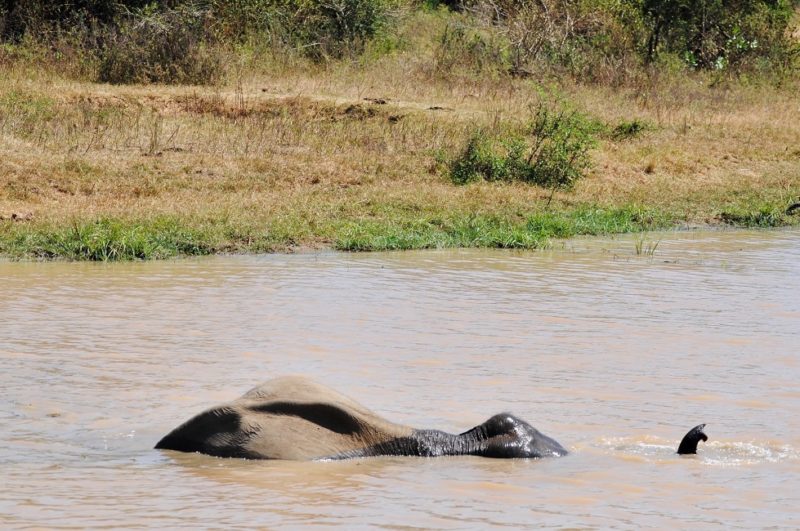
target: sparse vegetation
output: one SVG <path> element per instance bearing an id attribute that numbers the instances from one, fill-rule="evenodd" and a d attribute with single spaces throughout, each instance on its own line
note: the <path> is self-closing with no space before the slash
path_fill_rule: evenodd
<path id="1" fill-rule="evenodd" d="M 646 239 L 646 235 L 641 235 L 635 242 L 634 246 L 635 248 L 635 254 L 638 256 L 642 256 L 653 257 L 660 243 L 660 239 L 655 241 L 649 240 Z"/>
<path id="2" fill-rule="evenodd" d="M 775 70 L 763 56 L 734 61 L 722 71 L 689 64 L 663 40 L 648 65 L 644 18 L 626 2 L 604 2 L 608 10 L 589 10 L 595 2 L 545 1 L 550 14 L 534 13 L 552 35 L 528 35 L 528 52 L 510 29 L 511 15 L 492 18 L 479 2 L 446 2 L 462 10 L 386 0 L 363 33 L 337 33 L 325 46 L 315 27 L 325 6 L 366 6 L 366 0 L 319 2 L 244 0 L 237 2 L 102 2 L 74 1 L 69 16 L 59 2 L 4 2 L 0 33 L 0 255 L 97 260 L 140 259 L 225 252 L 261 252 L 312 247 L 364 250 L 467 246 L 534 248 L 576 235 L 641 231 L 706 224 L 770 227 L 800 223 L 786 208 L 800 199 L 800 108 L 797 104 L 800 85 L 789 59 Z M 275 13 L 288 6 L 309 31 L 304 33 Z M 551 10 L 568 8 L 573 27 L 558 29 L 567 16 Z M 629 40 L 606 42 L 609 27 Z M 140 39 L 132 28 L 145 28 L 151 37 Z M 166 26 L 175 39 L 157 39 Z M 183 9 L 192 16 L 171 19 Z"/>

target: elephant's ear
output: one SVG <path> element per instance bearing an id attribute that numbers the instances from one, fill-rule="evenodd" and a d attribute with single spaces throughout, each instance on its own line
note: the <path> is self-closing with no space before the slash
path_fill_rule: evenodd
<path id="1" fill-rule="evenodd" d="M 221 457 L 247 457 L 244 445 L 253 434 L 243 428 L 241 415 L 234 409 L 226 406 L 211 409 L 199 414 L 172 431 L 156 444 L 155 449 L 166 449 L 187 452 L 198 452 Z"/>
<path id="2" fill-rule="evenodd" d="M 473 436 L 483 440 L 513 432 L 516 426 L 521 422 L 509 413 L 501 413 L 493 416 L 483 423 L 459 435 L 462 436 Z"/>

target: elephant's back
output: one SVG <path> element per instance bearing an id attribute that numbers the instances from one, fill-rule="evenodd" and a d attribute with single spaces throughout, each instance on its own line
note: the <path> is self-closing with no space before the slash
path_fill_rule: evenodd
<path id="1" fill-rule="evenodd" d="M 236 401 L 246 402 L 250 401 L 266 403 L 267 402 L 325 403 L 337 406 L 344 409 L 366 415 L 375 415 L 371 411 L 352 399 L 322 384 L 303 376 L 284 376 L 269 380 L 251 389 Z"/>
<path id="2" fill-rule="evenodd" d="M 157 448 L 204 453 L 217 456 L 274 459 L 309 460 L 349 453 L 395 439 L 409 436 L 413 429 L 389 422 L 352 400 L 322 385 L 302 377 L 284 377 L 267 382 L 249 391 L 234 402 L 203 412 L 177 428 L 158 443 Z"/>

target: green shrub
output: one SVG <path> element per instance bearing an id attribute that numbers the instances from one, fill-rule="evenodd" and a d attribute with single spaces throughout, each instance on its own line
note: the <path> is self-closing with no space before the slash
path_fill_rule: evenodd
<path id="1" fill-rule="evenodd" d="M 226 35 L 241 38 L 260 36 L 276 47 L 290 47 L 299 49 L 306 55 L 318 60 L 343 57 L 360 53 L 367 42 L 387 28 L 396 2 L 392 0 L 213 0 L 211 10 L 218 25 Z"/>
<path id="2" fill-rule="evenodd" d="M 688 64 L 694 67 L 719 70 L 734 66 L 740 66 L 757 57 L 778 59 L 787 53 L 789 48 L 797 48 L 797 43 L 792 43 L 787 31 L 794 12 L 792 0 L 641 0 L 640 9 L 648 29 L 646 48 L 647 60 L 652 61 L 659 52 L 666 51 L 681 55 Z"/>
<path id="3" fill-rule="evenodd" d="M 586 80 L 616 84 L 635 77 L 643 63 L 655 64 L 659 54 L 674 55 L 693 68 L 742 71 L 746 69 L 785 72 L 797 67 L 800 47 L 789 31 L 798 0 L 461 0 L 456 3 L 510 42 L 511 74 L 539 75 L 553 69 Z"/>
<path id="4" fill-rule="evenodd" d="M 557 74 L 565 73 L 585 80 L 611 82 L 617 82 L 625 78 L 639 62 L 635 45 L 642 18 L 628 0 L 462 0 L 461 4 L 485 24 L 493 27 L 510 42 L 509 52 L 511 65 L 509 72 L 514 75 L 535 76 L 555 70 Z"/>
<path id="5" fill-rule="evenodd" d="M 611 130 L 611 138 L 618 141 L 621 140 L 625 140 L 637 137 L 646 130 L 652 129 L 652 125 L 651 125 L 645 121 L 637 119 L 635 119 L 628 121 L 622 121 Z"/>
<path id="6" fill-rule="evenodd" d="M 484 130 L 477 130 L 469 139 L 461 154 L 450 162 L 450 176 L 454 183 L 463 184 L 482 179 L 489 181 L 509 179 L 510 171 L 520 157 L 518 150 L 508 147 L 508 143 L 497 147 L 498 142 L 493 142 Z M 515 146 L 519 145 L 518 138 L 511 141 Z"/>
<path id="7" fill-rule="evenodd" d="M 365 43 L 383 29 L 388 21 L 388 4 L 383 0 L 305 0 L 297 2 L 301 12 L 296 33 L 314 55 L 339 57 L 361 51 Z"/>
<path id="8" fill-rule="evenodd" d="M 65 29 L 74 25 L 78 21 L 90 20 L 100 24 L 111 24 L 124 9 L 132 9 L 141 8 L 154 2 L 150 0 L 0 0 L 0 37 L 6 40 L 18 40 L 26 34 L 47 32 L 58 28 Z"/>
<path id="9" fill-rule="evenodd" d="M 594 132 L 596 126 L 589 119 L 577 112 L 563 109 L 552 109 L 546 106 L 539 106 L 529 130 L 529 153 L 523 168 L 528 181 L 541 185 L 554 188 L 571 188 L 576 181 L 583 176 L 590 166 L 588 152 L 595 144 Z"/>
<path id="10" fill-rule="evenodd" d="M 553 189 L 570 189 L 586 172 L 590 166 L 589 150 L 595 145 L 594 133 L 597 127 L 580 113 L 540 104 L 531 122 L 522 132 L 508 135 L 502 139 L 492 138 L 482 129 L 471 136 L 462 152 L 450 162 L 450 176 L 454 183 L 461 184 L 481 179 L 492 181 L 500 180 L 521 181 Z"/>
<path id="11" fill-rule="evenodd" d="M 157 9 L 153 6 L 131 12 L 121 19 L 118 28 L 111 32 L 104 48 L 100 53 L 99 80 L 111 83 L 164 83 L 209 84 L 217 80 L 222 73 L 222 63 L 220 55 L 213 47 L 207 25 L 207 12 L 194 4 L 187 4 L 171 9 Z"/>
<path id="12" fill-rule="evenodd" d="M 446 25 L 444 30 L 438 40 L 434 53 L 434 70 L 439 75 L 450 75 L 464 72 L 475 75 L 498 74 L 509 70 L 510 66 L 507 48 L 498 36 L 490 32 L 481 32 L 461 22 Z"/>

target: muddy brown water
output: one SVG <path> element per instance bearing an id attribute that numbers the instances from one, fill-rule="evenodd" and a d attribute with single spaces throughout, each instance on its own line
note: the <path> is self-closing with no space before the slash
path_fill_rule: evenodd
<path id="1" fill-rule="evenodd" d="M 0 263 L 0 527 L 300 528 L 310 524 L 395 528 L 576 527 L 653 527 L 794 528 L 800 526 L 800 231 L 651 234 L 644 246 L 661 238 L 654 256 L 636 256 L 636 238 L 577 240 L 551 252 L 457 251 L 233 257 L 131 264 Z M 283 374 L 304 374 L 342 391 L 393 421 L 459 433 L 499 411 L 513 411 L 571 449 L 569 457 L 544 460 L 377 458 L 338 462 L 257 462 L 151 450 L 162 435 L 203 408 L 236 397 L 263 380 Z M 696 457 L 679 457 L 673 453 L 682 434 L 703 421 L 711 438 Z"/>

